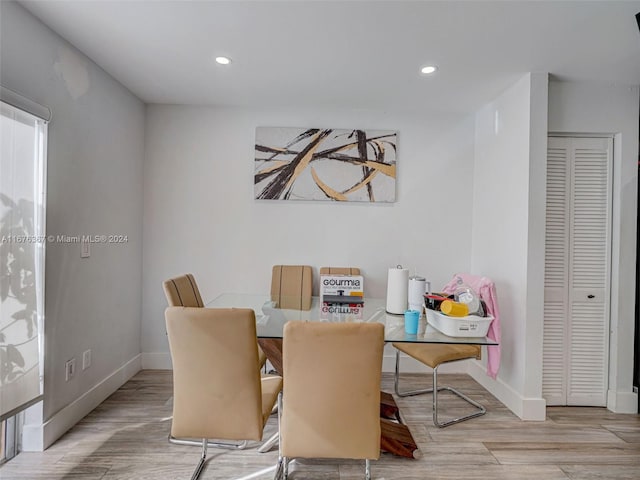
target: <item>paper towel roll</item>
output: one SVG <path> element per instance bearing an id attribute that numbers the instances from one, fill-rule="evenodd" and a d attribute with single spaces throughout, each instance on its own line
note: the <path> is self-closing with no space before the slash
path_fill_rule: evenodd
<path id="1" fill-rule="evenodd" d="M 388 272 L 387 295 L 386 312 L 394 314 L 403 314 L 407 308 L 408 292 L 408 284 L 409 270 L 399 266 L 395 268 L 390 268 Z"/>
<path id="2" fill-rule="evenodd" d="M 417 276 L 413 276 L 408 279 L 408 304 L 410 309 L 415 310 L 422 312 L 424 301 L 424 295 L 426 292 L 426 278 Z"/>

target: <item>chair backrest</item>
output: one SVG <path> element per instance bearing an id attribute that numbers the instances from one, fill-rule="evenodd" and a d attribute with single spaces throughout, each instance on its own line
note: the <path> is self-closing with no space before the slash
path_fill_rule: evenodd
<path id="1" fill-rule="evenodd" d="M 355 267 L 320 267 L 320 275 L 360 275 L 361 273 L 359 268 Z"/>
<path id="2" fill-rule="evenodd" d="M 380 450 L 380 397 L 382 358 L 384 342 L 384 325 L 376 323 L 304 322 L 290 321 L 285 325 L 283 341 L 283 407 L 280 430 L 282 455 L 286 457 L 378 459 Z"/>
<path id="3" fill-rule="evenodd" d="M 313 276 L 311 266 L 303 265 L 274 265 L 272 271 L 271 294 L 272 301 L 278 302 L 278 308 L 302 310 L 310 310 L 312 299 Z"/>
<path id="4" fill-rule="evenodd" d="M 204 306 L 197 284 L 193 275 L 191 273 L 179 276 L 170 279 L 163 282 L 163 287 L 169 306 L 200 307 Z"/>
<path id="5" fill-rule="evenodd" d="M 165 312 L 167 330 L 172 361 L 174 386 L 172 436 L 186 438 L 213 438 L 231 440 L 261 440 L 264 424 L 262 413 L 262 395 L 256 341 L 255 313 L 250 309 L 216 309 L 192 307 L 168 307 Z"/>

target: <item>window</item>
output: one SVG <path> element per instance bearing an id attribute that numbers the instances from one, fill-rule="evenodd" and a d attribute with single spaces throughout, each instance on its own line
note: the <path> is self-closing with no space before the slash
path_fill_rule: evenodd
<path id="1" fill-rule="evenodd" d="M 0 422 L 0 463 L 20 451 L 17 440 L 20 427 L 17 414 L 29 406 L 42 399 L 43 387 L 44 258 L 46 245 L 45 228 L 45 186 L 47 121 L 22 109 L 5 102 L 7 90 L 3 88 L 0 106 Z"/>

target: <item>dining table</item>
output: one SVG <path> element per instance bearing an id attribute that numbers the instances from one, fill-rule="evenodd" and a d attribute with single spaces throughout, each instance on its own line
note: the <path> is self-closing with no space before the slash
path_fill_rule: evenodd
<path id="1" fill-rule="evenodd" d="M 384 325 L 384 340 L 388 343 L 406 342 L 411 343 L 439 344 L 497 345 L 498 343 L 486 337 L 455 337 L 444 334 L 428 323 L 424 313 L 420 318 L 416 335 L 405 332 L 404 315 L 386 312 L 386 300 L 381 298 L 345 299 L 340 303 L 329 303 L 316 296 L 312 297 L 311 308 L 307 310 L 287 309 L 279 308 L 280 299 L 272 298 L 270 294 L 224 293 L 205 304 L 210 308 L 249 308 L 254 310 L 256 318 L 256 331 L 258 342 L 274 370 L 279 374 L 283 375 L 282 356 L 282 342 L 284 325 L 289 321 L 350 322 L 378 322 Z M 381 418 L 381 450 L 400 456 L 413 458 L 418 446 L 403 419 L 391 393 L 381 392 L 380 414 Z"/>

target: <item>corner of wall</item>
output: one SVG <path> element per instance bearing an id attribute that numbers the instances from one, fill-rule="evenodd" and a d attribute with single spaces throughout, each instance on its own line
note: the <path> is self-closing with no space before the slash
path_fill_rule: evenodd
<path id="1" fill-rule="evenodd" d="M 123 385 L 137 373 L 141 370 L 141 355 L 137 355 L 120 368 L 43 423 L 26 423 L 23 428 L 22 451 L 43 451 L 53 444 L 60 437 Z"/>
<path id="2" fill-rule="evenodd" d="M 149 370 L 172 370 L 172 362 L 171 357 L 169 352 L 143 352 L 141 355 L 141 363 L 142 369 Z"/>
<path id="3" fill-rule="evenodd" d="M 499 378 L 494 380 L 487 376 L 484 366 L 479 361 L 469 362 L 468 370 L 468 374 L 502 403 L 517 416 L 522 420 L 527 421 L 544 421 L 546 418 L 546 402 L 544 398 L 538 397 L 526 397 L 517 392 L 510 386 Z"/>
<path id="4" fill-rule="evenodd" d="M 613 390 L 609 390 L 607 393 L 607 409 L 614 413 L 629 414 L 638 414 L 638 394 L 634 392 L 621 392 Z"/>

